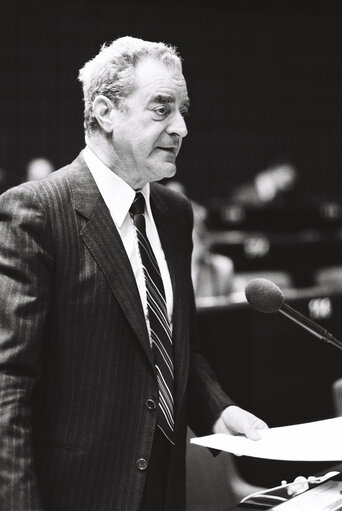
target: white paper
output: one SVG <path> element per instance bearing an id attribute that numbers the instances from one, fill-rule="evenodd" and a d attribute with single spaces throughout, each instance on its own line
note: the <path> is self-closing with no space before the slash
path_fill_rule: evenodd
<path id="1" fill-rule="evenodd" d="M 339 417 L 320 421 L 260 430 L 261 439 L 256 441 L 247 439 L 245 436 L 225 434 L 217 434 L 201 437 L 192 438 L 189 442 L 196 444 L 232 453 L 238 455 L 269 459 L 295 461 L 342 461 L 342 417 Z"/>

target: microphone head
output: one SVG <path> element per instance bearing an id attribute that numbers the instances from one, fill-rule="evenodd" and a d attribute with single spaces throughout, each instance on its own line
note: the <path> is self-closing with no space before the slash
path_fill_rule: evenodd
<path id="1" fill-rule="evenodd" d="M 256 278 L 249 281 L 245 289 L 245 295 L 247 300 L 251 306 L 260 312 L 269 313 L 277 312 L 284 303 L 284 295 L 278 286 L 271 281 L 263 278 Z"/>

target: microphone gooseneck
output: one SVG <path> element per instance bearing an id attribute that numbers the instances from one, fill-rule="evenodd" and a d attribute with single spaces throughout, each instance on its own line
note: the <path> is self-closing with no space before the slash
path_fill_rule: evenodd
<path id="1" fill-rule="evenodd" d="M 253 308 L 260 312 L 267 313 L 272 313 L 279 312 L 320 339 L 333 345 L 342 351 L 342 342 L 337 339 L 325 329 L 308 318 L 285 303 L 284 302 L 284 295 L 278 286 L 271 281 L 261 278 L 257 278 L 249 281 L 245 289 L 245 295 L 248 302 Z"/>

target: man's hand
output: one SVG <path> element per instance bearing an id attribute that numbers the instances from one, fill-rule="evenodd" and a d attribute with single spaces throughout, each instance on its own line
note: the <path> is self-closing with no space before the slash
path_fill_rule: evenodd
<path id="1" fill-rule="evenodd" d="M 266 423 L 251 413 L 235 405 L 231 405 L 223 410 L 219 418 L 214 425 L 213 430 L 214 433 L 244 434 L 248 438 L 252 440 L 257 440 L 261 438 L 258 430 L 260 430 L 268 427 Z"/>

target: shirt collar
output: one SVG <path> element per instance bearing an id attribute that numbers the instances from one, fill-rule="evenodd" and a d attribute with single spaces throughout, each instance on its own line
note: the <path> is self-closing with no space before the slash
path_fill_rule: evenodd
<path id="1" fill-rule="evenodd" d="M 114 172 L 105 165 L 87 145 L 83 151 L 83 157 L 93 177 L 117 227 L 121 227 L 128 213 L 135 196 L 136 191 Z M 149 204 L 150 192 L 149 182 L 140 191 L 144 194 L 147 212 L 151 216 L 150 202 Z"/>

